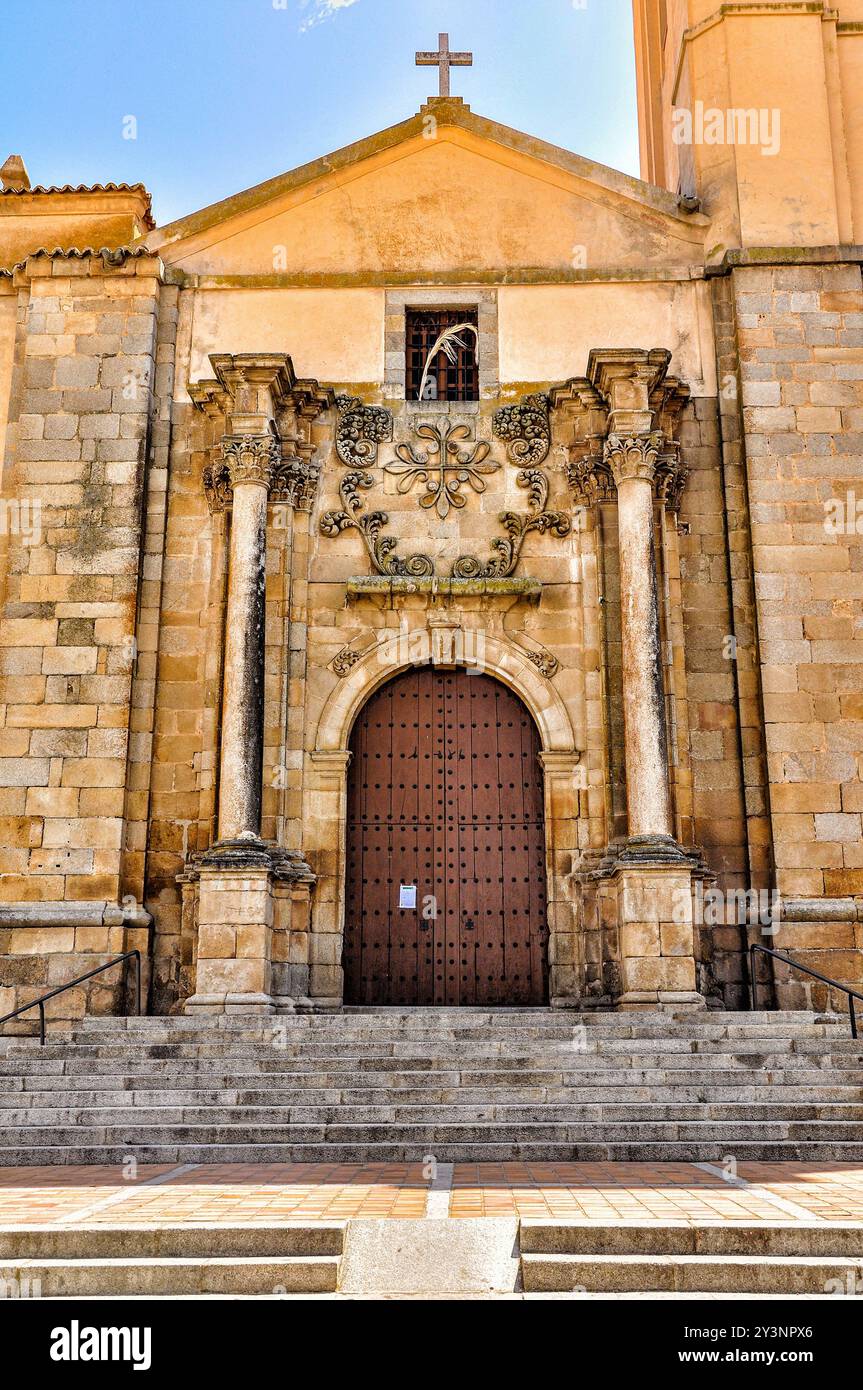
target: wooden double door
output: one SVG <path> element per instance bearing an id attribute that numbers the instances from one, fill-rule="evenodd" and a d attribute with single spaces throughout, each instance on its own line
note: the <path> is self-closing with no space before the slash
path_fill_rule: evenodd
<path id="1" fill-rule="evenodd" d="M 542 775 L 537 729 L 519 698 L 491 677 L 459 669 L 422 668 L 398 676 L 374 694 L 360 713 L 352 734 L 348 792 L 344 959 L 346 1003 L 386 1005 L 542 1005 L 548 998 L 546 881 Z"/>

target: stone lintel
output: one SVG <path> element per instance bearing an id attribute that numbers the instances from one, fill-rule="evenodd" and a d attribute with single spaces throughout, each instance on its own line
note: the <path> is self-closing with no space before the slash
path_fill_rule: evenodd
<path id="1" fill-rule="evenodd" d="M 349 602 L 371 597 L 383 597 L 389 599 L 404 595 L 426 595 L 434 599 L 507 596 L 517 597 L 532 603 L 539 603 L 542 591 L 542 582 L 535 578 L 523 577 L 468 579 L 428 577 L 416 578 L 369 575 L 350 577 L 346 583 L 346 595 Z"/>

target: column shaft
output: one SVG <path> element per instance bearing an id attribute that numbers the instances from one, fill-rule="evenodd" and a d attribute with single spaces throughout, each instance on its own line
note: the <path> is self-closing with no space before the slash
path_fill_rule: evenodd
<path id="1" fill-rule="evenodd" d="M 618 510 L 624 731 L 626 762 L 628 824 L 630 836 L 673 835 L 668 771 L 666 726 L 660 652 L 660 639 L 653 515 L 653 491 L 650 477 L 637 476 L 619 479 L 618 488 Z"/>
<path id="2" fill-rule="evenodd" d="M 257 481 L 236 482 L 234 488 L 230 546 L 220 762 L 218 834 L 220 841 L 260 835 L 263 759 L 264 673 L 267 485 Z"/>

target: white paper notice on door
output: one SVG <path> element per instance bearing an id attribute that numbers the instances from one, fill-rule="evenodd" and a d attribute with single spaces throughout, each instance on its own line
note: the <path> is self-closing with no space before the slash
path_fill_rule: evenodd
<path id="1" fill-rule="evenodd" d="M 417 887 L 413 884 L 407 884 L 401 883 L 399 890 L 399 909 L 415 909 L 417 902 Z"/>

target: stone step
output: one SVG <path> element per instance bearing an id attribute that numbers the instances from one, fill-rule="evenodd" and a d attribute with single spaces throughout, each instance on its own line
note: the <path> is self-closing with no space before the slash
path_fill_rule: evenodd
<path id="1" fill-rule="evenodd" d="M 755 1104 L 747 1102 L 720 1104 L 660 1104 L 652 1101 L 630 1104 L 595 1102 L 561 1104 L 552 1100 L 536 1104 L 508 1103 L 487 1097 L 473 1102 L 457 1095 L 451 1102 L 384 1104 L 316 1101 L 278 1107 L 278 1125 L 386 1125 L 504 1123 L 509 1125 L 562 1124 L 674 1123 L 783 1124 L 796 1125 L 813 1121 L 863 1125 L 863 1104 Z M 63 1108 L 32 1107 L 2 1110 L 4 1129 L 36 1128 L 144 1126 L 177 1127 L 212 1125 L 216 1120 L 227 1125 L 266 1129 L 274 1124 L 273 1105 L 264 1100 L 255 1106 L 217 1102 L 211 1105 L 68 1106 Z"/>
<path id="2" fill-rule="evenodd" d="M 286 1025 L 321 1029 L 347 1026 L 435 1028 L 449 1026 L 468 1028 L 558 1025 L 563 1021 L 586 1026 L 628 1029 L 634 1027 L 708 1027 L 743 1024 L 801 1027 L 815 1022 L 844 1023 L 846 1015 L 806 1010 L 778 1010 L 738 1011 L 718 1010 L 696 1011 L 683 1010 L 622 1012 L 607 1010 L 553 1010 L 549 1008 L 428 1007 L 346 1007 L 341 1011 L 271 1015 L 257 1018 L 242 1014 L 209 1015 L 203 1018 L 195 1015 L 88 1015 L 76 1026 L 83 1030 L 101 1031 L 168 1026 L 176 1030 L 225 1031 Z"/>
<path id="3" fill-rule="evenodd" d="M 137 1084 L 126 1089 L 73 1089 L 63 1086 L 53 1089 L 0 1092 L 0 1112 L 9 1123 L 13 1122 L 10 1111 L 26 1110 L 29 1118 L 37 1110 L 55 1110 L 65 1098 L 66 1108 L 79 1107 L 136 1110 L 155 1107 L 179 1108 L 216 1106 L 272 1109 L 299 1106 L 560 1105 L 603 1106 L 668 1106 L 709 1107 L 738 1106 L 754 1111 L 805 1107 L 820 1110 L 826 1105 L 861 1107 L 861 1085 L 810 1087 L 784 1085 L 753 1087 L 610 1087 L 580 1086 L 468 1087 L 451 1086 L 351 1088 L 295 1087 L 241 1090 L 224 1088 L 143 1088 L 143 1078 L 133 1078 Z"/>
<path id="4" fill-rule="evenodd" d="M 405 1087 L 528 1087 L 537 1085 L 597 1089 L 632 1087 L 704 1088 L 723 1086 L 752 1093 L 774 1086 L 820 1086 L 830 1083 L 863 1087 L 863 1070 L 824 1066 L 719 1070 L 711 1065 L 690 1066 L 683 1069 L 574 1068 L 434 1069 L 427 1067 L 404 1069 L 391 1062 L 379 1070 L 342 1068 L 266 1071 L 244 1067 L 216 1069 L 199 1065 L 192 1069 L 183 1065 L 142 1066 L 119 1073 L 114 1068 L 65 1072 L 59 1063 L 50 1063 L 43 1069 L 20 1068 L 15 1075 L 0 1075 L 0 1091 L 7 1093 L 12 1090 L 170 1089 L 188 1086 L 191 1077 L 199 1087 L 221 1090 L 261 1086 L 265 1079 L 268 1092 L 288 1087 L 298 1089 L 341 1089 Z"/>
<path id="5" fill-rule="evenodd" d="M 613 1293 L 627 1292 L 730 1293 L 817 1295 L 853 1288 L 863 1277 L 863 1260 L 828 1256 L 726 1255 L 646 1254 L 522 1254 L 521 1271 L 524 1290 L 529 1293 L 578 1291 Z"/>
<path id="6" fill-rule="evenodd" d="M 16 1280 L 14 1287 L 38 1297 L 185 1296 L 216 1294 L 330 1293 L 336 1290 L 345 1232 L 344 1222 L 293 1222 L 275 1224 L 183 1223 L 169 1228 L 150 1224 L 48 1227 L 20 1226 L 0 1229 L 0 1282 Z"/>
<path id="7" fill-rule="evenodd" d="M 620 1058 L 632 1058 L 687 1055 L 753 1057 L 789 1055 L 863 1055 L 863 1040 L 833 1033 L 829 1036 L 792 1038 L 780 1036 L 725 1039 L 686 1038 L 671 1036 L 650 1039 L 630 1038 L 557 1038 L 429 1040 L 342 1039 L 281 1041 L 278 1036 L 269 1041 L 251 1042 L 221 1038 L 199 1042 L 172 1041 L 162 1042 L 140 1041 L 38 1044 L 38 1040 L 14 1040 L 7 1043 L 3 1054 L 7 1061 L 38 1057 L 41 1061 L 126 1058 L 155 1059 L 195 1059 L 291 1057 L 302 1056 L 311 1059 L 389 1057 L 423 1058 L 484 1057 L 520 1058 L 572 1055 L 599 1056 L 608 1066 Z"/>
<path id="8" fill-rule="evenodd" d="M 389 1104 L 389 1094 L 415 1090 L 422 1099 L 448 1091 L 484 1094 L 504 1090 L 525 1094 L 538 1091 L 561 1101 L 740 1101 L 769 1102 L 796 1099 L 862 1099 L 863 1072 L 796 1070 L 752 1073 L 701 1071 L 678 1073 L 485 1072 L 279 1073 L 202 1073 L 184 1068 L 152 1075 L 112 1076 L 88 1073 L 73 1076 L 39 1075 L 0 1079 L 3 1105 L 34 1104 L 22 1097 L 46 1095 L 52 1108 L 68 1096 L 75 1105 L 82 1094 L 115 1092 L 123 1103 L 126 1092 L 169 1094 L 189 1090 L 237 1094 L 242 1091 L 259 1090 L 264 1082 L 266 1098 L 296 1098 L 297 1103 L 311 1103 L 318 1094 L 337 1101 L 350 1092 L 383 1091 Z"/>
<path id="9" fill-rule="evenodd" d="M 807 1019 L 802 1022 L 749 1022 L 753 1015 L 737 1015 L 744 1022 L 694 1023 L 679 1019 L 663 1019 L 648 1023 L 632 1022 L 632 1015 L 610 1016 L 602 1020 L 556 1013 L 546 1019 L 499 1026 L 498 1020 L 480 1020 L 467 1026 L 464 1020 L 435 1024 L 408 1022 L 396 1024 L 376 1019 L 360 1025 L 343 1016 L 275 1017 L 262 1020 L 244 1020 L 232 1027 L 212 1027 L 190 1020 L 181 1020 L 191 1025 L 181 1027 L 177 1019 L 129 1019 L 125 1027 L 95 1027 L 87 1020 L 71 1032 L 76 1041 L 121 1041 L 125 1038 L 156 1041 L 178 1038 L 187 1041 L 204 1041 L 222 1038 L 253 1040 L 275 1036 L 321 1041 L 327 1038 L 385 1038 L 392 1041 L 433 1037 L 458 1039 L 494 1035 L 501 1037 L 571 1037 L 577 1031 L 592 1037 L 626 1038 L 679 1037 L 821 1037 L 834 1030 L 849 1033 L 848 1020 Z"/>
<path id="10" fill-rule="evenodd" d="M 629 1077 L 647 1072 L 660 1075 L 679 1070 L 683 1059 L 675 1057 L 676 1066 L 668 1067 L 668 1057 L 650 1056 L 611 1057 L 598 1055 L 580 1061 L 578 1054 L 545 1052 L 530 1056 L 514 1057 L 464 1055 L 456 1057 L 396 1056 L 355 1057 L 338 1054 L 323 1058 L 269 1053 L 260 1057 L 231 1057 L 186 1059 L 178 1056 L 148 1058 L 137 1054 L 119 1059 L 97 1055 L 86 1058 L 8 1058 L 0 1060 L 0 1077 L 88 1076 L 189 1074 L 192 1069 L 199 1075 L 226 1077 L 254 1071 L 267 1077 L 288 1074 L 325 1075 L 398 1072 L 433 1074 L 510 1073 L 515 1077 L 527 1072 L 590 1073 L 604 1084 L 607 1076 Z M 799 1053 L 712 1056 L 701 1052 L 684 1069 L 690 1075 L 718 1072 L 733 1073 L 748 1080 L 751 1075 L 767 1072 L 782 1073 L 821 1071 L 822 1075 L 848 1070 L 863 1071 L 863 1057 L 842 1053 L 806 1055 Z"/>
<path id="11" fill-rule="evenodd" d="M 520 1248 L 522 1254 L 557 1255 L 708 1255 L 837 1257 L 863 1260 L 863 1228 L 856 1222 L 799 1221 L 785 1220 L 770 1221 L 722 1220 L 695 1223 L 668 1219 L 629 1219 L 606 1222 L 593 1220 L 523 1219 L 520 1225 Z"/>
<path id="12" fill-rule="evenodd" d="M 384 1010 L 260 1019 L 247 1017 L 86 1019 L 71 1040 L 55 1037 L 42 1049 L 34 1039 L 0 1042 L 0 1161 L 7 1163 L 114 1163 L 133 1153 L 142 1162 L 419 1161 L 432 1152 L 439 1160 L 498 1161 L 508 1158 L 683 1161 L 720 1160 L 730 1151 L 740 1158 L 819 1160 L 863 1156 L 863 1042 L 851 1040 L 845 1024 L 817 1014 L 592 1015 L 488 1010 Z"/>
<path id="13" fill-rule="evenodd" d="M 340 1256 L 343 1250 L 346 1222 L 295 1221 L 283 1223 L 186 1223 L 170 1226 L 152 1224 L 81 1226 L 11 1226 L 0 1229 L 0 1262 L 27 1259 L 67 1260 L 86 1258 L 92 1259 L 208 1257 L 239 1256 L 243 1257 Z"/>
<path id="14" fill-rule="evenodd" d="M 548 1162 L 580 1161 L 597 1162 L 722 1162 L 728 1155 L 728 1140 L 717 1142 L 703 1138 L 695 1142 L 620 1140 L 576 1143 L 522 1138 L 488 1142 L 438 1140 L 433 1153 L 438 1162 L 498 1163 L 507 1161 Z M 357 1163 L 424 1162 L 429 1155 L 428 1141 L 402 1140 L 390 1135 L 386 1141 L 303 1143 L 156 1143 L 134 1145 L 134 1155 L 139 1163 L 171 1165 L 185 1163 Z M 857 1163 L 863 1160 L 863 1142 L 772 1141 L 735 1142 L 733 1151 L 737 1161 L 779 1161 Z M 131 1146 L 122 1144 L 90 1147 L 55 1142 L 35 1146 L 30 1135 L 21 1146 L 2 1148 L 2 1166 L 121 1164 L 129 1158 Z"/>
<path id="15" fill-rule="evenodd" d="M 460 1144 L 485 1143 L 518 1145 L 523 1142 L 567 1145 L 611 1143 L 620 1140 L 647 1145 L 654 1143 L 723 1143 L 739 1154 L 741 1147 L 755 1144 L 808 1143 L 858 1145 L 863 1153 L 863 1124 L 852 1121 L 732 1120 L 597 1122 L 475 1120 L 446 1120 L 438 1118 L 424 1122 L 330 1122 L 283 1124 L 235 1124 L 221 1111 L 215 1124 L 144 1124 L 6 1125 L 0 1135 L 0 1159 L 9 1147 L 79 1145 L 91 1148 L 124 1146 L 128 1148 L 152 1145 L 204 1146 L 233 1145 L 349 1145 L 398 1143 L 423 1147 L 439 1156 L 438 1149 Z"/>
<path id="16" fill-rule="evenodd" d="M 25 1259 L 0 1261 L 0 1281 L 16 1281 L 13 1287 L 33 1289 L 35 1283 L 42 1298 L 142 1296 L 181 1296 L 219 1294 L 327 1293 L 336 1291 L 340 1258 L 331 1255 L 194 1257 L 125 1257 L 119 1259 Z"/>

